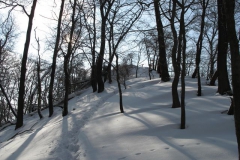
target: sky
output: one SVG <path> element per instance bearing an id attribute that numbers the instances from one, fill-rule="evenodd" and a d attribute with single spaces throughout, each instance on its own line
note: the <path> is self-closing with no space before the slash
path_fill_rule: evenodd
<path id="1" fill-rule="evenodd" d="M 59 12 L 60 6 L 59 2 L 57 2 L 59 6 L 57 6 L 52 2 L 54 1 L 44 0 L 39 0 L 36 7 L 34 19 L 32 32 L 31 35 L 31 45 L 29 51 L 29 57 L 38 55 L 35 53 L 37 53 L 36 49 L 33 48 L 37 46 L 35 39 L 35 35 L 34 30 L 37 26 L 37 37 L 39 37 L 41 45 L 41 51 L 40 51 L 42 58 L 46 60 L 51 61 L 52 57 L 52 52 L 54 51 L 45 51 L 45 43 L 44 45 L 47 36 L 48 36 L 50 31 L 48 27 L 50 26 L 52 27 L 56 27 L 57 25 L 57 21 L 53 20 L 49 20 L 54 16 L 58 16 Z M 19 28 L 19 32 L 21 33 L 18 40 L 16 40 L 16 46 L 14 50 L 14 52 L 19 54 L 22 55 L 24 47 L 25 40 L 27 27 L 28 23 L 28 18 L 24 13 L 17 11 L 13 11 L 15 18 L 16 16 L 16 21 Z M 147 63 L 145 60 L 144 64 L 147 65 Z M 124 49 L 127 46 L 123 46 Z M 30 9 L 30 6 L 27 8 Z"/>
<path id="2" fill-rule="evenodd" d="M 101 93 L 92 93 L 92 87 L 76 92 L 71 95 L 72 99 L 68 101 L 69 107 L 69 114 L 63 118 L 61 115 L 62 108 L 58 107 L 54 107 L 54 115 L 49 119 L 47 110 L 42 111 L 44 118 L 40 120 L 36 112 L 24 116 L 24 126 L 15 131 L 15 125 L 10 125 L 4 129 L 0 127 L 0 156 L 2 160 L 88 160 L 227 160 L 238 159 L 237 145 L 235 133 L 234 120 L 233 116 L 225 114 L 230 105 L 229 97 L 216 94 L 217 86 L 210 86 L 206 85 L 206 80 L 202 78 L 202 88 L 203 96 L 197 96 L 197 80 L 186 76 L 186 129 L 180 129 L 181 108 L 171 109 L 171 82 L 161 82 L 156 72 L 153 72 L 154 78 L 149 81 L 148 72 L 148 68 L 140 67 L 138 74 L 138 78 L 135 78 L 135 69 L 133 68 L 131 76 L 126 82 L 127 89 L 123 89 L 123 105 L 125 113 L 123 115 L 119 110 L 119 97 L 116 80 L 111 84 L 105 83 L 105 90 Z"/>
<path id="3" fill-rule="evenodd" d="M 29 52 L 29 56 L 36 55 L 36 51 L 34 47 L 36 48 L 35 34 L 34 30 L 37 26 L 37 37 L 39 37 L 40 41 L 41 48 L 40 52 L 42 57 L 47 60 L 51 60 L 52 55 L 52 51 L 45 52 L 45 48 L 46 46 L 44 45 L 46 37 L 48 36 L 49 32 L 50 32 L 48 27 L 52 26 L 52 27 L 56 26 L 56 21 L 50 20 L 51 19 L 54 12 L 56 12 L 58 16 L 58 11 L 59 7 L 56 7 L 53 2 L 54 1 L 44 0 L 39 0 L 36 7 L 33 24 L 31 36 L 31 44 Z M 24 45 L 26 38 L 26 34 L 28 23 L 28 18 L 26 14 L 19 11 L 14 11 L 13 14 L 16 18 L 16 21 L 18 26 L 18 30 L 20 33 L 19 37 L 16 41 L 14 52 L 19 54 L 22 55 L 24 49 Z M 26 8 L 29 10 L 30 6 Z M 18 10 L 20 9 L 19 7 Z"/>

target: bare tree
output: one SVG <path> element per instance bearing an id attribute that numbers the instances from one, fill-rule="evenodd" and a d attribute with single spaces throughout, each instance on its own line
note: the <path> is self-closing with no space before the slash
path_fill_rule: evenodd
<path id="1" fill-rule="evenodd" d="M 139 19 L 142 14 L 144 7 L 137 2 L 127 2 L 127 1 L 123 3 L 119 0 L 117 0 L 113 6 L 108 18 L 109 30 L 108 42 L 109 52 L 109 58 L 107 71 L 108 73 L 109 83 L 113 82 L 112 81 L 111 76 L 111 68 L 113 59 L 120 45 L 124 40 L 132 27 L 134 26 L 135 22 Z"/>
<path id="2" fill-rule="evenodd" d="M 218 55 L 217 59 L 218 81 L 218 93 L 222 95 L 227 93 L 227 92 L 231 91 L 228 75 L 227 66 L 227 58 L 228 44 L 227 29 L 226 20 L 226 16 L 224 13 L 225 11 L 223 5 L 223 0 L 219 0 L 217 1 L 218 9 Z"/>
<path id="3" fill-rule="evenodd" d="M 15 118 L 17 118 L 17 114 L 16 114 L 14 109 L 9 98 L 9 96 L 5 89 L 4 82 L 8 79 L 4 79 L 7 77 L 6 73 L 7 69 L 9 72 L 9 68 L 7 66 L 7 68 L 5 67 L 8 62 L 7 61 L 9 54 L 8 52 L 11 51 L 14 45 L 14 38 L 18 37 L 17 36 L 16 31 L 16 25 L 12 16 L 10 14 L 5 20 L 1 21 L 0 40 L 0 87 L 1 91 L 7 102 L 8 106 Z M 0 110 L 3 112 L 4 110 L 5 109 Z M 1 120 L 0 122 L 1 124 Z"/>
<path id="4" fill-rule="evenodd" d="M 118 88 L 119 94 L 119 98 L 120 112 L 123 113 L 124 113 L 123 105 L 122 98 L 122 93 L 120 80 L 119 67 L 118 60 L 118 56 L 116 53 L 115 57 L 116 55 L 116 70 L 117 76 L 116 74 L 117 78 Z"/>
<path id="5" fill-rule="evenodd" d="M 109 38 L 108 40 L 109 48 L 109 52 L 108 73 L 109 81 L 111 84 L 111 70 L 112 62 L 115 55 L 116 59 L 116 65 L 117 79 L 120 99 L 120 107 L 121 113 L 123 113 L 122 94 L 120 81 L 121 75 L 118 62 L 119 53 L 117 53 L 119 46 L 121 43 L 126 37 L 129 32 L 129 30 L 133 27 L 134 23 L 138 20 L 141 15 L 144 7 L 137 2 L 128 4 L 128 1 L 127 3 L 123 3 L 122 4 L 120 0 L 116 0 L 118 1 L 115 1 L 115 5 L 112 6 L 112 11 L 109 13 L 108 22 L 110 26 Z M 127 68 L 122 67 L 124 68 L 125 72 L 122 77 L 126 88 L 126 84 L 125 84 Z"/>
<path id="6" fill-rule="evenodd" d="M 188 8 L 189 10 L 189 8 L 194 1 L 194 0 L 188 3 L 190 4 L 186 4 L 184 0 L 182 0 L 180 3 L 178 0 L 174 0 L 178 5 L 181 9 L 180 22 L 179 36 L 178 41 L 178 52 L 180 52 L 182 56 L 182 60 L 181 77 L 181 123 L 180 127 L 181 129 L 185 129 L 186 127 L 186 121 L 185 104 L 185 69 L 186 51 L 186 35 L 185 13 Z"/>
<path id="7" fill-rule="evenodd" d="M 197 43 L 196 45 L 197 45 L 196 62 L 196 68 L 194 74 L 193 73 L 192 78 L 196 78 L 196 74 L 197 74 L 198 82 L 198 88 L 197 95 L 200 96 L 202 95 L 201 84 L 200 69 L 199 67 L 201 59 L 202 46 L 203 40 L 204 31 L 205 23 L 206 10 L 208 6 L 209 2 L 209 0 L 204 0 L 200 1 L 200 3 L 202 8 L 201 21 L 201 23 L 200 32 Z"/>
<path id="8" fill-rule="evenodd" d="M 207 46 L 203 46 L 204 48 L 207 52 L 209 56 L 209 62 L 208 69 L 209 67 L 207 78 L 211 80 L 214 74 L 216 61 L 217 51 L 217 35 L 218 31 L 217 20 L 217 9 L 215 5 L 216 4 L 212 2 L 211 7 L 208 11 L 208 16 L 206 17 L 205 28 L 204 36 L 206 37 L 206 40 L 208 47 Z"/>
<path id="9" fill-rule="evenodd" d="M 31 33 L 33 21 L 35 9 L 36 8 L 37 0 L 33 0 L 33 1 L 30 14 L 27 13 L 24 6 L 22 6 L 22 8 L 28 17 L 29 21 L 28 20 L 28 25 L 26 37 L 26 40 L 24 48 L 22 61 L 21 70 L 20 85 L 19 89 L 18 106 L 17 118 L 16 129 L 20 128 L 23 124 L 23 117 L 24 101 L 25 85 L 26 67 L 27 60 L 28 56 L 29 44 L 30 46 Z"/>
<path id="10" fill-rule="evenodd" d="M 59 49 L 60 37 L 61 31 L 62 17 L 64 8 L 64 4 L 65 0 L 61 0 L 61 5 L 59 13 L 58 21 L 57 32 L 56 40 L 53 54 L 52 67 L 51 74 L 51 78 L 49 88 L 49 94 L 48 98 L 49 104 L 49 117 L 51 117 L 53 113 L 53 90 L 55 75 L 56 65 L 56 61 Z"/>
<path id="11" fill-rule="evenodd" d="M 154 5 L 155 13 L 157 28 L 158 35 L 159 49 L 159 57 L 158 70 L 160 74 L 161 79 L 164 83 L 165 82 L 170 80 L 170 77 L 168 71 L 168 66 L 166 58 L 166 51 L 165 47 L 166 47 L 164 38 L 163 25 L 161 20 L 161 16 L 159 8 L 159 0 L 154 0 Z"/>
<path id="12" fill-rule="evenodd" d="M 92 60 L 90 66 L 91 64 L 91 85 L 94 93 L 95 92 L 97 91 L 97 87 L 96 66 L 96 41 L 97 37 L 96 26 L 96 0 L 91 0 L 88 5 L 89 5 L 90 11 L 86 10 L 87 14 L 89 11 L 91 15 L 87 15 L 84 10 L 85 17 L 84 15 L 84 21 L 86 25 L 86 28 L 88 33 L 89 43 L 90 41 L 91 56 Z M 91 25 L 87 22 L 89 21 L 87 17 L 89 17 L 88 16 L 93 20 L 92 24 L 92 28 Z"/>
<path id="13" fill-rule="evenodd" d="M 129 78 L 131 70 L 131 65 L 130 65 L 126 62 L 129 61 L 125 58 L 124 57 L 120 66 L 118 66 L 118 72 L 117 72 L 119 75 L 120 79 L 120 83 L 121 83 L 123 84 L 125 89 L 126 89 L 126 80 Z"/>
<path id="14" fill-rule="evenodd" d="M 98 89 L 98 93 L 103 92 L 104 88 L 104 83 L 102 79 L 102 67 L 104 55 L 105 49 L 106 32 L 106 28 L 107 18 L 115 1 L 115 0 L 110 1 L 100 0 L 100 14 L 102 19 L 101 20 L 101 39 L 100 50 L 99 54 L 97 58 L 97 79 Z"/>
<path id="15" fill-rule="evenodd" d="M 38 114 L 40 118 L 40 119 L 44 117 L 42 116 L 41 111 L 41 105 L 42 97 L 41 99 L 42 95 L 41 97 L 42 92 L 41 79 L 40 73 L 41 69 L 41 65 L 40 50 L 40 46 L 39 37 L 37 37 L 36 28 L 35 29 L 35 39 L 37 43 L 37 51 L 38 55 L 37 68 L 37 80 L 38 96 Z"/>
<path id="16" fill-rule="evenodd" d="M 72 46 L 74 42 L 73 41 L 74 32 L 76 25 L 77 20 L 75 16 L 76 12 L 77 0 L 74 0 L 73 3 L 73 5 L 71 1 L 70 1 L 72 8 L 71 22 L 71 26 L 70 33 L 68 41 L 67 52 L 65 56 L 64 54 L 64 64 L 65 82 L 65 88 L 64 105 L 62 115 L 62 116 L 66 116 L 68 113 L 68 99 L 70 80 L 69 65 L 70 57 L 73 52 L 72 52 L 73 47 Z"/>
<path id="17" fill-rule="evenodd" d="M 235 0 L 223 0 L 224 8 L 226 14 L 226 18 L 227 28 L 228 37 L 232 37 L 227 39 L 229 40 L 231 53 L 232 75 L 233 92 L 234 110 L 234 114 L 236 133 L 237 140 L 238 146 L 238 150 L 239 158 L 240 160 L 240 97 L 240 91 L 239 93 L 240 87 L 240 58 L 239 43 L 237 38 L 237 34 L 236 32 L 234 15 L 235 5 Z"/>
<path id="18" fill-rule="evenodd" d="M 172 7 L 171 6 L 173 7 L 168 9 L 171 10 L 171 14 L 170 17 L 167 16 L 161 7 L 163 15 L 167 18 L 170 23 L 172 33 L 173 37 L 172 54 L 172 63 L 174 71 L 174 78 L 172 84 L 172 108 L 176 108 L 180 107 L 180 102 L 177 88 L 178 86 L 180 74 L 181 53 L 180 51 L 181 51 L 182 36 L 180 34 L 178 40 L 177 30 L 176 32 L 175 22 L 177 11 L 177 2 L 173 0 L 174 1 L 169 1 L 170 5 L 168 6 Z M 181 48 L 178 48 L 179 47 Z M 179 49 L 181 50 L 178 50 Z"/>

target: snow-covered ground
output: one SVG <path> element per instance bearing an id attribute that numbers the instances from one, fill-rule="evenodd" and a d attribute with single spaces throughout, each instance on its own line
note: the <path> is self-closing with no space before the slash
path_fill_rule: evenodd
<path id="1" fill-rule="evenodd" d="M 197 79 L 186 78 L 186 120 L 187 128 L 184 130 L 179 129 L 180 123 L 180 109 L 175 109 L 171 108 L 171 82 L 161 83 L 157 76 L 150 81 L 145 70 L 141 68 L 140 73 L 143 73 L 140 78 L 133 78 L 127 81 L 127 89 L 123 91 L 123 101 L 125 113 L 123 114 L 119 112 L 119 97 L 116 82 L 110 85 L 106 83 L 106 90 L 102 93 L 92 93 L 91 88 L 87 89 L 77 96 L 69 101 L 69 115 L 62 117 L 60 107 L 54 107 L 54 114 L 50 119 L 48 116 L 48 110 L 42 111 L 44 118 L 40 120 L 37 113 L 25 116 L 23 127 L 15 131 L 14 126 L 10 126 L 0 131 L 0 160 L 6 160 L 90 160 L 227 160 L 238 159 L 237 144 L 235 134 L 233 117 L 221 112 L 228 110 L 230 103 L 228 96 L 221 96 L 216 94 L 216 87 L 206 86 L 204 80 L 202 85 L 203 96 L 199 97 L 196 96 L 197 88 Z"/>

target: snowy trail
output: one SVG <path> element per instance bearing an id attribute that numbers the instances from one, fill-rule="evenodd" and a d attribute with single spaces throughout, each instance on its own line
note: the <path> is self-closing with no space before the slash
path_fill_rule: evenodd
<path id="1" fill-rule="evenodd" d="M 48 113 L 47 110 L 42 112 L 45 118 L 39 121 L 37 114 L 34 114 L 32 117 L 27 115 L 25 119 L 25 126 L 20 129 L 21 130 L 14 131 L 14 126 L 10 126 L 3 132 L 0 132 L 1 140 L 0 149 L 0 157 L 7 160 L 20 159 L 53 159 L 60 160 L 73 159 L 77 159 L 78 155 L 81 154 L 78 142 L 78 133 L 83 126 L 99 107 L 108 99 L 112 96 L 118 92 L 115 86 L 110 86 L 101 94 L 91 92 L 91 89 L 88 90 L 80 96 L 78 96 L 69 101 L 69 115 L 65 117 L 61 117 L 61 108 L 55 108 L 55 114 L 50 118 L 47 117 Z M 17 135 L 11 139 L 10 138 L 14 135 L 25 131 L 28 130 L 30 131 Z M 7 134 L 4 132 L 10 132 L 12 134 Z M 6 141 L 7 139 L 11 140 Z"/>

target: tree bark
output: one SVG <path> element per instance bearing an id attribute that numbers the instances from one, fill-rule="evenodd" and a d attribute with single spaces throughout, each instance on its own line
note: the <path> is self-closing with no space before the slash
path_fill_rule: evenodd
<path id="1" fill-rule="evenodd" d="M 182 34 L 178 36 L 182 36 L 183 41 L 182 52 L 182 62 L 181 79 L 181 127 L 179 128 L 184 129 L 186 128 L 186 122 L 185 105 L 185 68 L 186 52 L 186 40 L 185 23 L 184 19 L 185 17 L 185 11 L 184 0 L 182 0 L 182 7 L 180 23 L 180 30 L 182 30 Z"/>
<path id="2" fill-rule="evenodd" d="M 235 7 L 235 0 L 223 0 L 226 13 L 227 27 L 227 29 L 228 37 L 232 37 L 228 39 L 228 40 L 230 44 L 231 57 L 232 73 L 232 79 L 233 93 L 234 117 L 235 121 L 236 135 L 237 139 L 238 147 L 239 160 L 240 160 L 240 97 L 240 71 L 240 59 L 239 42 L 238 42 L 236 30 L 235 25 L 234 13 Z"/>
<path id="3" fill-rule="evenodd" d="M 180 49 L 178 53 L 177 51 L 178 43 L 177 33 L 176 31 L 174 22 L 176 14 L 176 3 L 177 2 L 173 1 L 172 12 L 172 16 L 170 20 L 172 33 L 173 33 L 173 37 L 174 41 L 172 49 L 172 61 L 174 72 L 174 78 L 172 84 L 172 108 L 179 108 L 180 106 L 180 102 L 178 92 L 178 86 L 180 74 L 180 63 L 181 55 L 181 51 Z M 180 39 L 179 41 L 180 45 L 182 40 Z M 178 37 L 181 38 L 181 36 Z M 178 56 L 175 55 L 177 54 Z"/>
<path id="4" fill-rule="evenodd" d="M 218 76 L 218 71 L 217 69 L 212 77 L 209 85 L 211 86 L 215 86 L 215 81 L 217 80 Z"/>
<path id="5" fill-rule="evenodd" d="M 234 107 L 233 103 L 234 105 L 233 99 L 234 98 L 230 97 L 230 101 L 231 101 L 229 109 L 227 113 L 229 115 L 234 115 Z"/>
<path id="6" fill-rule="evenodd" d="M 226 16 L 224 13 L 223 0 L 218 0 L 218 27 L 219 31 L 218 32 L 219 36 L 218 43 L 218 56 L 217 61 L 218 79 L 218 93 L 222 95 L 231 90 L 229 81 L 228 77 L 227 64 L 227 56 L 228 44 L 227 35 L 226 20 Z"/>
<path id="7" fill-rule="evenodd" d="M 40 56 L 39 54 L 39 58 L 37 66 L 37 72 L 38 86 L 38 114 L 40 119 L 44 117 L 42 116 L 41 111 L 41 98 L 42 100 L 41 96 L 42 98 L 41 93 L 42 93 L 41 86 L 41 80 L 40 73 L 41 65 Z"/>
<path id="8" fill-rule="evenodd" d="M 49 117 L 51 117 L 54 111 L 53 110 L 53 89 L 55 76 L 56 64 L 57 55 L 59 50 L 60 35 L 61 29 L 62 17 L 64 6 L 64 4 L 65 0 L 62 0 L 61 3 L 61 5 L 59 15 L 58 23 L 57 34 L 54 50 L 52 63 L 52 67 L 50 83 L 49 88 L 49 94 L 48 98 L 49 104 Z"/>
<path id="9" fill-rule="evenodd" d="M 201 26 L 200 33 L 197 44 L 197 48 L 196 61 L 196 70 L 198 77 L 198 87 L 197 96 L 201 96 L 202 95 L 201 84 L 200 69 L 199 64 L 200 66 L 201 57 L 202 45 L 203 39 L 203 35 L 205 23 L 206 8 L 207 8 L 209 0 L 207 0 L 207 2 L 204 0 L 202 0 L 202 9 L 201 22 Z"/>
<path id="10" fill-rule="evenodd" d="M 38 96 L 38 110 L 37 108 L 39 117 L 41 120 L 43 117 L 41 113 L 41 103 L 42 95 L 41 97 L 42 92 L 41 85 L 41 75 L 40 77 L 41 65 L 40 51 L 40 47 L 39 38 L 37 38 L 36 33 L 36 29 L 35 32 L 35 39 L 37 43 L 38 47 L 37 48 L 38 55 L 37 68 L 37 80 Z"/>
<path id="11" fill-rule="evenodd" d="M 94 93 L 95 92 L 97 91 L 97 80 L 96 73 L 97 75 L 96 68 L 96 60 L 95 55 L 96 57 L 95 53 L 96 41 L 96 5 L 94 0 L 94 8 L 93 23 L 93 31 L 94 33 L 93 38 L 92 53 L 92 65 L 91 80 L 91 85 Z"/>
<path id="12" fill-rule="evenodd" d="M 115 76 L 117 76 L 117 80 L 119 93 L 119 98 L 120 112 L 123 113 L 124 113 L 123 105 L 122 98 L 122 93 L 120 81 L 119 70 L 118 60 L 118 56 L 116 53 L 115 57 L 116 55 L 116 71 L 117 75 Z"/>
<path id="13" fill-rule="evenodd" d="M 159 6 L 159 0 L 154 0 L 154 5 L 156 21 L 158 34 L 159 50 L 159 63 L 158 61 L 160 76 L 161 74 L 161 80 L 164 82 L 170 81 L 170 77 L 168 71 L 168 67 L 166 57 L 165 41 L 164 38 L 163 25 L 161 20 Z"/>
<path id="14" fill-rule="evenodd" d="M 24 104 L 25 86 L 26 69 L 26 65 L 28 56 L 28 52 L 31 38 L 31 34 L 33 21 L 35 10 L 37 2 L 37 0 L 33 0 L 31 11 L 29 16 L 28 14 L 29 21 L 28 23 L 28 27 L 27 31 L 25 44 L 24 48 L 22 61 L 21 68 L 20 85 L 19 90 L 18 105 L 17 120 L 15 129 L 16 129 L 20 128 L 23 124 L 23 114 Z"/>
<path id="15" fill-rule="evenodd" d="M 69 63 L 72 52 L 72 45 L 73 35 L 76 24 L 75 14 L 76 10 L 77 0 L 74 0 L 73 7 L 72 5 L 73 12 L 71 18 L 72 16 L 71 23 L 72 23 L 71 27 L 69 40 L 68 45 L 67 53 L 64 57 L 64 65 L 65 81 L 65 87 L 64 104 L 62 114 L 62 116 L 66 116 L 68 113 L 68 99 L 70 84 L 70 78 L 69 67 Z"/>
<path id="16" fill-rule="evenodd" d="M 2 92 L 6 99 L 9 107 L 16 119 L 17 117 L 17 115 L 14 110 L 8 97 L 7 94 L 4 89 L 2 85 L 1 84 L 0 82 L 0 87 Z"/>
<path id="17" fill-rule="evenodd" d="M 113 2 L 108 2 L 100 0 L 100 11 L 102 20 L 101 23 L 101 42 L 99 55 L 97 59 L 97 76 L 98 92 L 99 93 L 104 91 L 104 83 L 102 77 L 102 67 L 104 55 L 105 49 L 106 32 L 106 24 L 107 18 L 108 16 L 112 6 L 115 0 L 111 1 Z M 105 7 L 106 3 L 108 3 L 108 5 L 106 11 L 105 10 Z M 104 10 L 105 12 L 104 14 Z"/>

